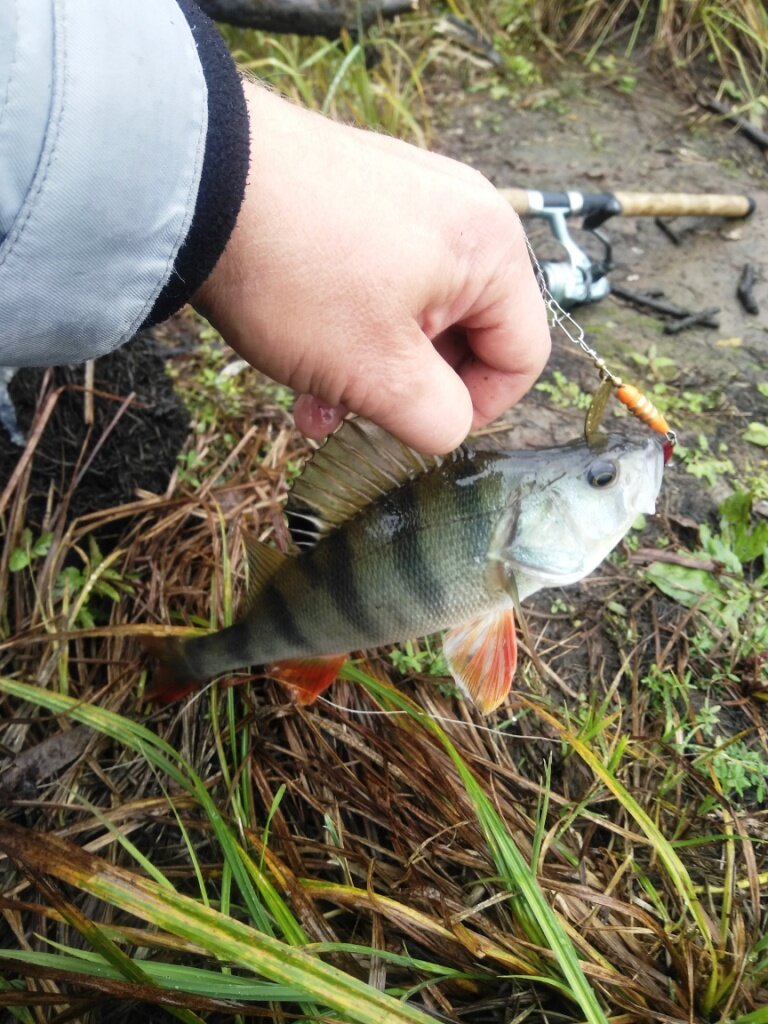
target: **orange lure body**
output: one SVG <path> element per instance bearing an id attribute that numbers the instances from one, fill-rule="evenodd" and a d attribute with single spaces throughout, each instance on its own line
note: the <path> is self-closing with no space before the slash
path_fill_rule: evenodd
<path id="1" fill-rule="evenodd" d="M 666 435 L 670 433 L 670 428 L 664 416 L 640 390 L 631 384 L 621 384 L 617 390 L 617 396 L 629 411 L 656 432 Z"/>

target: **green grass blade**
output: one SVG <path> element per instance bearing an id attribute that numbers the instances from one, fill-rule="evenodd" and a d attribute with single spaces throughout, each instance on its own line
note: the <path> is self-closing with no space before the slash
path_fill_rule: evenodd
<path id="1" fill-rule="evenodd" d="M 171 892 L 156 883 L 110 864 L 53 835 L 41 834 L 7 822 L 0 836 L 0 849 L 33 872 L 53 876 L 162 930 L 196 945 L 221 961 L 234 964 L 272 982 L 297 988 L 308 998 L 341 1014 L 343 1019 L 366 1024 L 433 1024 L 433 1019 L 415 1007 L 405 1004 L 307 953 L 175 892 Z"/>
<path id="2" fill-rule="evenodd" d="M 672 845 L 653 820 L 626 788 L 585 743 L 552 714 L 533 702 L 523 701 L 535 713 L 549 723 L 588 766 L 599 780 L 608 788 L 637 823 L 652 845 L 676 890 L 680 895 L 697 926 L 705 945 L 712 967 L 702 999 L 703 1007 L 712 1009 L 719 984 L 717 964 L 718 960 L 712 937 L 710 922 L 696 893 L 695 887 L 688 871 Z"/>
<path id="3" fill-rule="evenodd" d="M 260 900 L 243 862 L 239 845 L 201 779 L 171 746 L 146 727 L 125 717 L 95 706 L 84 704 L 67 696 L 49 691 L 12 679 L 0 677 L 0 691 L 50 710 L 57 714 L 67 714 L 74 720 L 96 730 L 144 756 L 157 770 L 161 771 L 198 800 L 208 818 L 249 913 L 256 926 L 269 935 L 273 932 L 272 922 Z"/>
<path id="4" fill-rule="evenodd" d="M 207 969 L 171 964 L 159 961 L 141 960 L 141 969 L 155 986 L 191 995 L 202 995 L 210 998 L 257 1002 L 295 1002 L 301 999 L 304 993 L 296 987 L 275 984 L 257 979 L 238 977 Z M 71 953 L 49 953 L 20 950 L 0 951 L 0 960 L 66 971 L 84 976 L 120 980 L 124 977 L 118 969 L 101 957 L 73 949 Z"/>
<path id="5" fill-rule="evenodd" d="M 35 1019 L 27 1008 L 19 1006 L 6 1005 L 6 1011 L 14 1018 L 22 1022 L 22 1024 L 35 1024 Z M 0 1008 L 4 1005 L 2 998 L 2 993 L 16 993 L 22 991 L 14 984 L 0 977 Z"/>
<path id="6" fill-rule="evenodd" d="M 521 922 L 532 937 L 540 936 L 542 945 L 548 946 L 553 952 L 562 975 L 570 989 L 570 995 L 579 1004 L 589 1024 L 606 1024 L 606 1019 L 595 993 L 581 969 L 576 949 L 541 891 L 534 873 L 524 859 L 498 813 L 442 728 L 401 693 L 362 672 L 348 663 L 342 671 L 344 677 L 362 684 L 383 702 L 406 712 L 440 740 L 458 772 L 474 805 L 479 823 L 485 835 L 494 861 L 505 884 L 514 892 L 519 892 L 523 898 L 514 902 L 515 909 L 523 918 Z"/>

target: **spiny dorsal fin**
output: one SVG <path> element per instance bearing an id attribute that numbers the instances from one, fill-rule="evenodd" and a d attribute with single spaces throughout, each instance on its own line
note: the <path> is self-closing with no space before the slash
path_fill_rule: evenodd
<path id="1" fill-rule="evenodd" d="M 248 586 L 248 599 L 251 603 L 290 556 L 270 547 L 258 540 L 255 534 L 249 530 L 243 529 L 242 534 L 247 556 L 249 573 Z"/>
<path id="2" fill-rule="evenodd" d="M 410 448 L 379 427 L 362 419 L 348 420 L 318 448 L 293 486 L 286 505 L 286 512 L 294 541 L 301 547 L 309 547 L 370 504 L 391 491 L 446 462 L 467 453 L 463 447 L 445 456 L 425 456 Z"/>

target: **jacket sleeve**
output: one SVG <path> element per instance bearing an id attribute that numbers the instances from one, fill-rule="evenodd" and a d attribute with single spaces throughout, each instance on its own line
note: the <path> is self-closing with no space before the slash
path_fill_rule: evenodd
<path id="1" fill-rule="evenodd" d="M 2 0 L 0 10 L 0 366 L 47 365 L 78 362 L 114 350 L 143 326 L 164 318 L 181 306 L 208 276 L 230 236 L 242 199 L 248 167 L 248 119 L 238 75 L 213 24 L 188 0 Z"/>

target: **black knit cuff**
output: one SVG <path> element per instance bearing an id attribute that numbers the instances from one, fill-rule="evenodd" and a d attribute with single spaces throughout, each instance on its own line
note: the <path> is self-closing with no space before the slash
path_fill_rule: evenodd
<path id="1" fill-rule="evenodd" d="M 239 76 L 225 44 L 212 21 L 190 0 L 177 0 L 193 34 L 205 79 L 208 93 L 208 125 L 203 164 L 195 210 L 189 231 L 178 252 L 171 275 L 142 326 L 147 327 L 165 320 L 182 306 L 207 279 L 223 251 L 233 230 L 243 200 L 249 164 L 249 125 L 246 105 Z"/>

